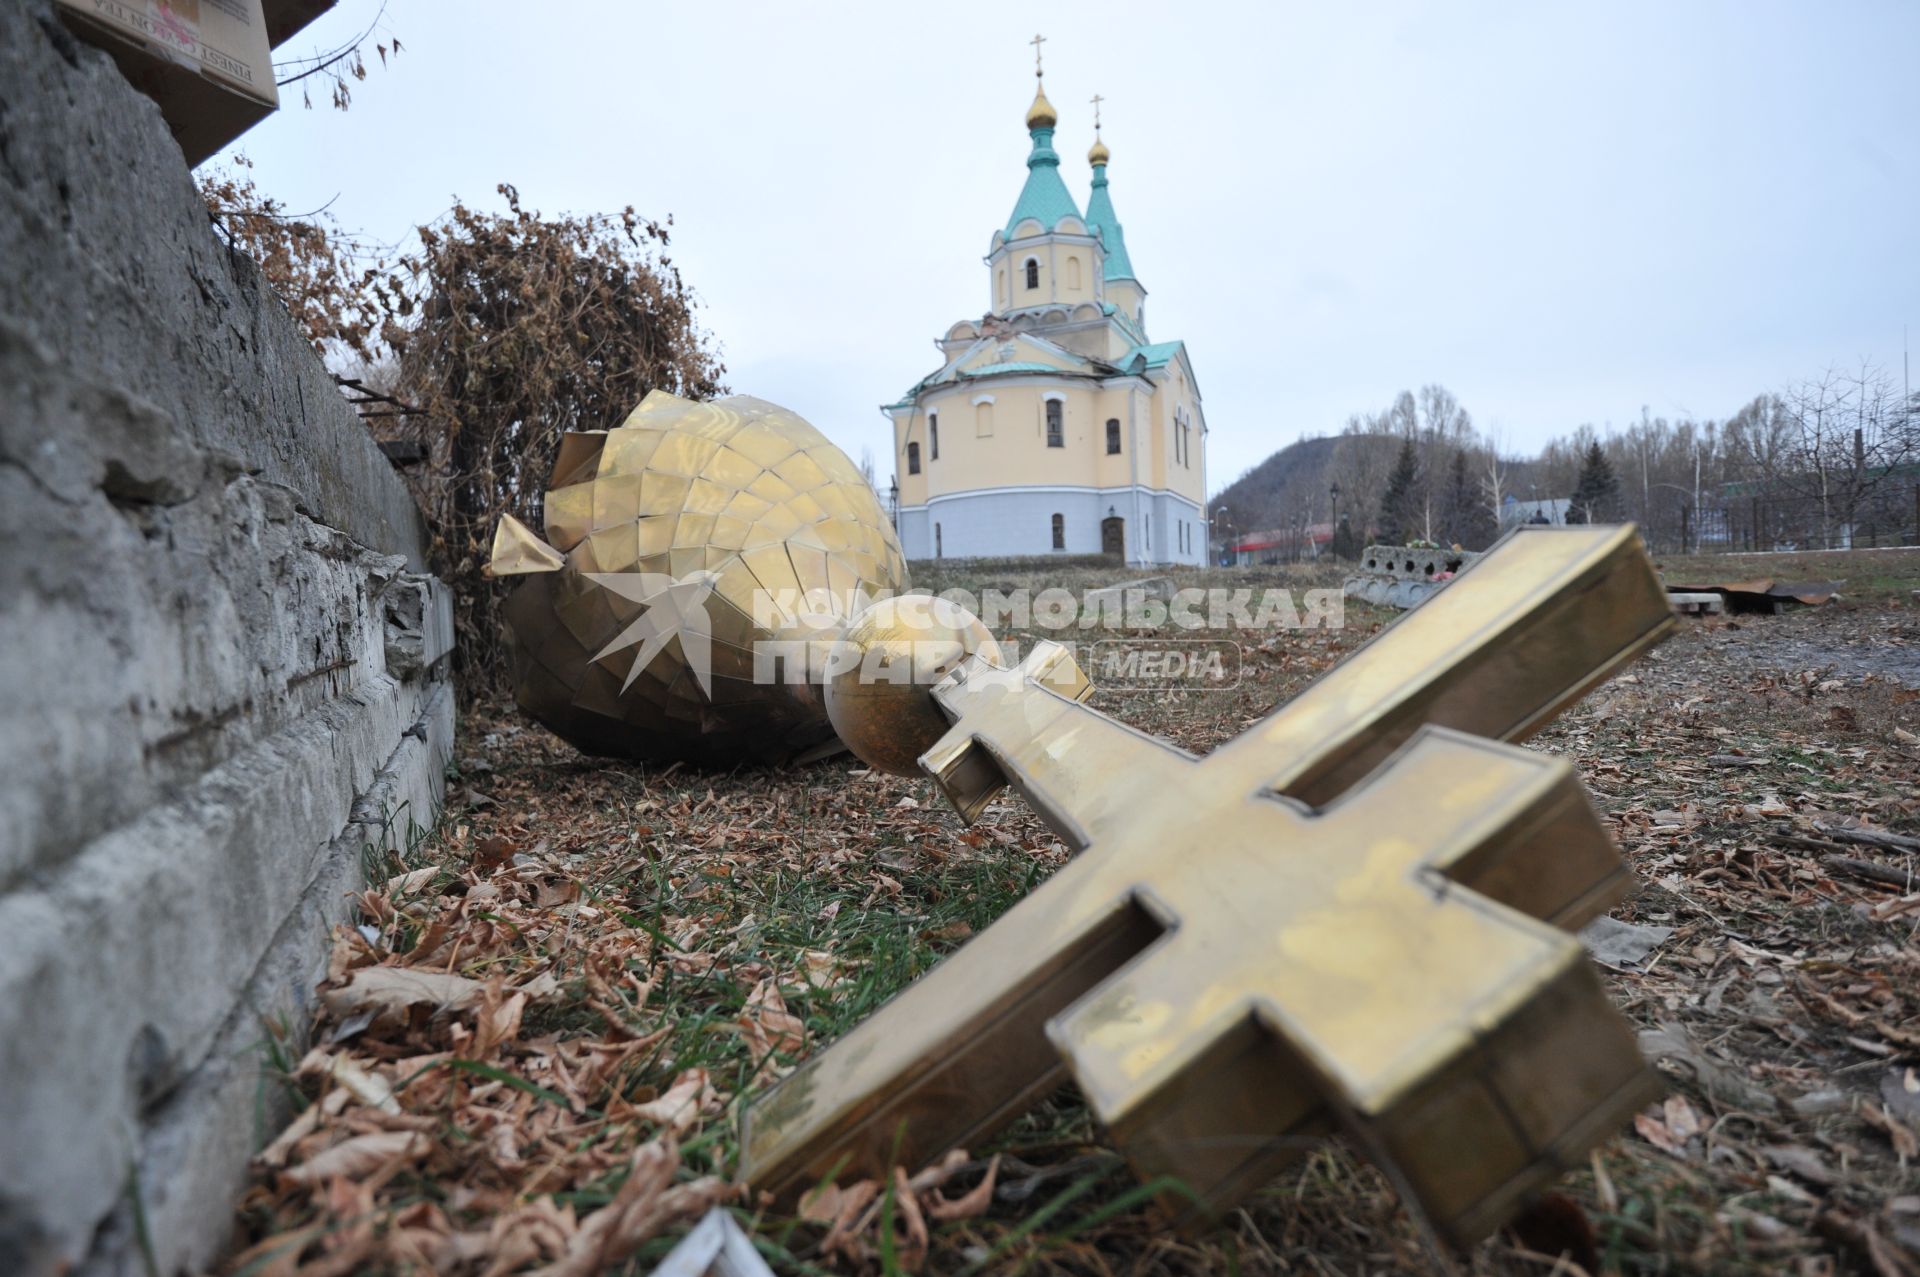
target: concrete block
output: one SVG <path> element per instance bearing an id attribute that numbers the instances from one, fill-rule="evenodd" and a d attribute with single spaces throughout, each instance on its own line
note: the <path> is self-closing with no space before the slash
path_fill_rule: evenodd
<path id="1" fill-rule="evenodd" d="M 0 1010 L 0 1274 L 147 1273 L 133 1223 L 137 1195 L 160 1273 L 211 1270 L 226 1240 L 248 1157 L 278 1117 L 260 1069 L 266 1022 L 303 1029 L 334 924 L 343 919 L 368 849 L 394 845 L 434 819 L 453 736 L 451 598 L 425 570 L 425 528 L 404 486 L 250 262 L 220 245 L 165 124 L 100 51 L 71 40 L 45 0 L 0 5 L 0 463 Z"/>
<path id="2" fill-rule="evenodd" d="M 1725 598 L 1716 592 L 1687 592 L 1669 591 L 1667 597 L 1671 605 L 1677 613 L 1693 614 L 1719 614 L 1725 611 Z"/>

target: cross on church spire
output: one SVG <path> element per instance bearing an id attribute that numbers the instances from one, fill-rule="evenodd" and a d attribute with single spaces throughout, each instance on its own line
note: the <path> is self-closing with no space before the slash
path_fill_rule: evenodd
<path id="1" fill-rule="evenodd" d="M 1036 67 L 1036 78 L 1043 77 L 1042 62 L 1042 47 L 1046 38 L 1042 35 L 1037 33 L 1030 43 L 1035 47 Z"/>
<path id="2" fill-rule="evenodd" d="M 1100 123 L 1100 104 L 1105 100 L 1103 96 L 1097 93 L 1089 100 L 1094 109 L 1094 121 L 1097 137 L 1101 126 Z"/>

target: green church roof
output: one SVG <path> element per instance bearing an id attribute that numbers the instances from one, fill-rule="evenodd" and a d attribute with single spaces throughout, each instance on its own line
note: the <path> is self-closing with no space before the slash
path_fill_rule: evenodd
<path id="1" fill-rule="evenodd" d="M 1108 191 L 1105 163 L 1094 165 L 1092 189 L 1086 219 L 1090 229 L 1102 237 L 1105 253 L 1104 280 L 1137 280 L 1125 245 L 1123 229 L 1117 218 Z"/>
<path id="2" fill-rule="evenodd" d="M 966 378 L 978 378 L 1013 373 L 1052 373 L 1064 375 L 1078 375 L 1071 370 L 1058 367 L 1054 365 L 1035 361 L 1014 361 L 993 364 L 971 369 L 960 370 L 958 376 Z"/>
<path id="3" fill-rule="evenodd" d="M 1170 362 L 1182 349 L 1183 343 L 1179 341 L 1135 345 L 1116 361 L 1117 367 L 1130 370 L 1138 359 L 1144 368 L 1159 368 Z"/>
<path id="4" fill-rule="evenodd" d="M 1079 208 L 1058 172 L 1059 157 L 1050 144 L 1055 130 L 1050 127 L 1036 127 L 1029 130 L 1033 145 L 1027 163 L 1029 174 L 1006 226 L 1006 235 L 1012 239 L 1015 227 L 1028 218 L 1036 219 L 1045 230 L 1052 230 L 1064 217 L 1080 218 Z"/>

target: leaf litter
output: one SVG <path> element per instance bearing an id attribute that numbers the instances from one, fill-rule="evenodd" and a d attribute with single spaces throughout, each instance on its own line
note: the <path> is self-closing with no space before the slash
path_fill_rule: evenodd
<path id="1" fill-rule="evenodd" d="M 824 1183 L 787 1214 L 733 1184 L 741 1103 L 874 1010 L 1065 862 L 1065 848 L 1017 799 L 999 798 L 975 827 L 960 826 L 926 782 L 879 776 L 844 756 L 790 772 L 703 773 L 589 763 L 506 708 L 477 708 L 463 723 L 462 764 L 440 828 L 356 899 L 358 924 L 337 929 L 306 1052 L 281 1077 L 293 1114 L 257 1156 L 229 1274 L 645 1272 L 714 1204 L 730 1207 L 778 1271 L 1575 1273 L 1583 1246 L 1603 1271 L 1920 1274 L 1920 771 L 1920 697 L 1900 677 L 1795 666 L 1806 654 L 1858 643 L 1859 634 L 1920 648 L 1913 608 L 1840 602 L 1820 611 L 1755 620 L 1691 619 L 1656 655 L 1572 709 L 1533 743 L 1573 759 L 1643 886 L 1620 910 L 1606 981 L 1671 1089 L 1561 1185 L 1588 1238 L 1555 1260 L 1511 1233 L 1450 1257 L 1395 1200 L 1384 1177 L 1336 1143 L 1314 1150 L 1253 1201 L 1198 1239 L 1172 1236 L 1071 1094 L 1051 1097 L 985 1148 L 876 1180 Z M 1391 613 L 1351 604 L 1347 630 L 1234 635 L 1247 661 L 1234 690 L 1097 691 L 1097 708 L 1200 754 L 1239 733 L 1386 623 Z"/>

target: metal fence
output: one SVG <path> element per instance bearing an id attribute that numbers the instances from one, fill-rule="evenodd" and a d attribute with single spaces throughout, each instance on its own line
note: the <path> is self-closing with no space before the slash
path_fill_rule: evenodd
<path id="1" fill-rule="evenodd" d="M 1764 552 L 1881 548 L 1920 545 L 1920 483 L 1902 483 L 1881 487 L 1846 508 L 1812 494 L 1750 490 L 1746 485 L 1729 485 L 1714 500 L 1697 508 L 1685 504 L 1651 512 L 1639 522 L 1650 549 L 1665 553 Z"/>

